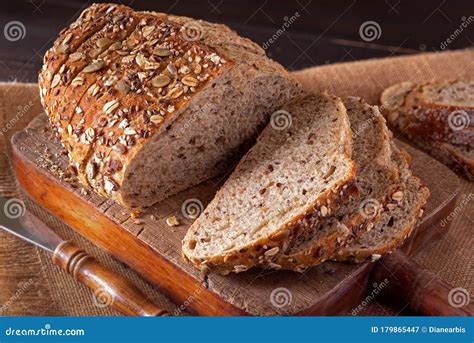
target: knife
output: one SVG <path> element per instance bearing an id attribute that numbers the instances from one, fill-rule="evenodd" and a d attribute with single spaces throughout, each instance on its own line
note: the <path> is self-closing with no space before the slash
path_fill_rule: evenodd
<path id="1" fill-rule="evenodd" d="M 83 283 L 94 292 L 94 300 L 99 307 L 111 306 L 125 315 L 152 316 L 169 316 L 168 312 L 157 307 L 152 303 L 132 284 L 99 263 L 96 259 L 79 248 L 73 242 L 63 240 L 51 229 L 38 218 L 26 210 L 24 203 L 20 199 L 0 197 L 0 228 L 51 253 L 54 264 L 65 270 L 77 280 Z"/>

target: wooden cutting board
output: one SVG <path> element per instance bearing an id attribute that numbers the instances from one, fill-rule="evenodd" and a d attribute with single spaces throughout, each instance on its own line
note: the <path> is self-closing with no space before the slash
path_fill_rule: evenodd
<path id="1" fill-rule="evenodd" d="M 33 120 L 26 129 L 16 134 L 12 139 L 14 168 L 20 184 L 32 199 L 91 241 L 128 265 L 157 287 L 183 309 L 202 315 L 291 315 L 300 314 L 331 315 L 347 313 L 366 296 L 368 277 L 375 263 L 371 262 L 355 265 L 332 262 L 327 262 L 304 273 L 254 270 L 236 275 L 210 275 L 206 277 L 181 258 L 181 241 L 193 219 L 186 219 L 182 211 L 183 204 L 198 200 L 205 206 L 212 198 L 223 178 L 205 182 L 148 209 L 138 218 L 131 218 L 130 211 L 115 203 L 90 192 L 86 194 L 78 184 L 67 182 L 62 174 L 67 164 L 67 158 L 46 124 L 46 115 L 42 114 Z M 413 255 L 421 245 L 431 239 L 436 234 L 447 230 L 447 225 L 438 225 L 453 209 L 459 190 L 459 181 L 455 174 L 446 167 L 422 152 L 399 142 L 413 157 L 412 167 L 414 171 L 431 190 L 431 195 L 416 232 L 403 248 L 408 255 Z M 165 219 L 174 214 L 181 224 L 176 227 L 167 226 Z"/>

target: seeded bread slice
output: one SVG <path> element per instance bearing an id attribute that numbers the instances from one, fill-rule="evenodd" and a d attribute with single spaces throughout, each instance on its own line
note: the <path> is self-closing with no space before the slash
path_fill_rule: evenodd
<path id="1" fill-rule="evenodd" d="M 468 146 L 451 144 L 446 142 L 441 142 L 416 138 L 412 140 L 417 146 L 427 153 L 431 155 L 469 180 L 474 182 L 474 149 Z"/>
<path id="2" fill-rule="evenodd" d="M 290 269 L 300 271 L 323 262 L 334 254 L 337 248 L 353 235 L 358 228 L 377 215 L 377 207 L 384 203 L 395 190 L 398 183 L 398 167 L 392 158 L 391 140 L 392 136 L 386 125 L 385 119 L 380 113 L 377 107 L 369 105 L 359 98 L 351 97 L 344 100 L 351 126 L 353 139 L 353 152 L 352 156 L 357 166 L 356 180 L 361 197 L 352 197 L 350 201 L 338 209 L 333 216 L 309 230 L 308 235 L 301 235 L 290 243 L 286 253 L 276 255 L 265 260 L 263 265 L 272 267 L 279 266 L 283 269 Z"/>
<path id="3" fill-rule="evenodd" d="M 198 267 L 223 272 L 241 272 L 286 249 L 290 239 L 295 239 L 337 209 L 354 191 L 355 165 L 351 158 L 351 130 L 345 107 L 339 98 L 326 94 L 308 95 L 293 102 L 274 114 L 270 123 L 263 132 L 255 145 L 245 156 L 201 216 L 194 222 L 183 240 L 183 254 Z"/>
<path id="4" fill-rule="evenodd" d="M 470 180 L 474 180 L 474 160 L 473 156 L 474 134 L 474 82 L 462 80 L 418 85 L 407 82 L 395 85 L 384 91 L 381 97 L 383 112 L 390 124 L 408 137 L 417 145 L 425 151 L 462 174 Z M 417 113 L 424 111 L 429 115 L 424 117 L 424 121 L 413 120 L 413 112 L 410 108 L 413 104 L 417 109 Z"/>
<path id="5" fill-rule="evenodd" d="M 392 86 L 385 90 L 381 97 L 382 108 L 390 124 L 396 127 L 411 138 L 419 138 L 464 145 L 474 147 L 474 80 L 454 80 L 456 81 L 432 82 L 421 84 L 414 84 L 410 82 L 406 82 Z"/>
<path id="6" fill-rule="evenodd" d="M 429 190 L 421 184 L 419 179 L 412 175 L 404 152 L 400 152 L 395 147 L 394 152 L 394 156 L 399 164 L 401 181 L 402 181 L 401 187 L 397 192 L 395 197 L 385 204 L 382 212 L 380 216 L 366 227 L 366 231 L 361 233 L 352 241 L 338 250 L 332 259 L 339 261 L 362 262 L 370 258 L 375 260 L 388 253 L 392 252 L 402 245 L 406 238 L 410 236 L 416 224 L 417 219 L 422 215 L 422 208 L 426 202 L 429 196 Z"/>
<path id="7" fill-rule="evenodd" d="M 224 26 L 153 12 L 136 12 L 125 6 L 105 5 L 107 15 L 95 16 L 104 12 L 94 7 L 65 31 L 73 33 L 66 39 L 62 35 L 47 54 L 40 84 L 43 103 L 51 122 L 55 126 L 72 162 L 76 166 L 80 180 L 100 194 L 116 200 L 126 206 L 147 206 L 223 172 L 241 152 L 242 146 L 251 141 L 266 124 L 271 113 L 299 93 L 299 86 L 282 66 L 266 57 L 262 49 Z M 133 21 L 123 31 L 130 34 L 116 50 L 114 43 L 82 69 L 75 68 L 76 77 L 70 82 L 51 83 L 54 77 L 42 77 L 77 64 L 70 60 L 76 50 L 89 54 L 96 50 L 92 43 L 104 27 L 116 27 L 116 18 L 129 16 Z M 98 27 L 83 34 L 75 27 L 83 27 L 88 24 Z M 68 115 L 63 123 L 59 120 L 63 106 Z M 60 100 L 50 97 L 58 88 Z M 62 45 L 68 45 L 67 54 L 60 52 Z M 71 87 L 72 83 L 83 85 L 77 90 Z"/>

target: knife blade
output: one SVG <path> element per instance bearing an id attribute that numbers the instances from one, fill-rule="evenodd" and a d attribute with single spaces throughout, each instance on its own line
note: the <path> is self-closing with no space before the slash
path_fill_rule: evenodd
<path id="1" fill-rule="evenodd" d="M 59 236 L 36 217 L 27 211 L 24 202 L 17 198 L 13 198 L 7 199 L 0 196 L 0 208 L 4 209 L 0 213 L 0 227 L 6 231 L 22 239 L 48 251 L 52 253 L 56 250 L 57 246 L 63 241 Z"/>
<path id="2" fill-rule="evenodd" d="M 95 300 L 112 307 L 126 315 L 155 316 L 169 316 L 168 312 L 157 307 L 142 294 L 138 288 L 122 277 L 101 265 L 97 260 L 76 246 L 73 242 L 64 240 L 38 218 L 26 210 L 25 204 L 19 198 L 5 198 L 0 196 L 0 228 L 20 238 L 52 253 L 53 263 L 65 270 L 77 280 L 83 283 L 94 291 Z"/>

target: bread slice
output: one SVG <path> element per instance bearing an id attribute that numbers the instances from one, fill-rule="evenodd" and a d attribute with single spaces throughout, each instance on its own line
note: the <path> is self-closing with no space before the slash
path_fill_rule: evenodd
<path id="1" fill-rule="evenodd" d="M 270 115 L 300 92 L 299 86 L 282 66 L 266 57 L 264 50 L 254 43 L 241 37 L 225 26 L 153 12 L 138 12 L 121 5 L 94 5 L 66 30 L 67 39 L 63 34 L 46 55 L 44 68 L 40 78 L 40 88 L 45 109 L 82 181 L 100 194 L 114 199 L 126 206 L 147 206 L 223 172 L 267 123 Z M 76 61 L 78 51 L 85 56 L 83 60 Z M 85 30 L 89 25 L 98 26 L 93 30 Z M 84 35 L 75 27 L 84 27 Z M 62 50 L 66 45 L 68 53 L 63 55 Z"/>
<path id="2" fill-rule="evenodd" d="M 338 250 L 332 259 L 339 261 L 362 262 L 370 258 L 375 260 L 388 253 L 392 252 L 403 244 L 407 237 L 409 237 L 415 227 L 417 219 L 423 214 L 422 208 L 429 196 L 429 190 L 421 184 L 419 179 L 412 175 L 407 160 L 405 156 L 406 152 L 401 152 L 394 146 L 394 159 L 399 163 L 401 183 L 401 187 L 384 207 L 380 216 L 366 227 L 366 231 L 358 235 L 354 240 L 349 242 Z"/>
<path id="3" fill-rule="evenodd" d="M 437 159 L 441 162 L 450 167 L 455 171 L 471 181 L 474 181 L 474 149 L 468 146 L 452 144 L 451 143 L 434 141 L 425 139 L 416 138 L 411 140 L 420 148 Z"/>
<path id="4" fill-rule="evenodd" d="M 300 271 L 323 262 L 334 254 L 337 248 L 353 235 L 355 235 L 357 230 L 378 213 L 376 206 L 381 206 L 396 190 L 398 182 L 398 167 L 392 160 L 391 140 L 392 136 L 386 125 L 385 120 L 376 106 L 370 106 L 361 99 L 354 97 L 343 99 L 351 125 L 353 140 L 353 152 L 352 157 L 357 167 L 356 181 L 359 189 L 360 197 L 352 197 L 350 201 L 338 209 L 332 217 L 312 228 L 308 235 L 300 235 L 300 239 L 292 241 L 285 253 L 276 255 L 265 259 L 263 266 L 274 267 L 278 264 L 283 269 L 289 269 Z"/>
<path id="5" fill-rule="evenodd" d="M 333 212 L 354 191 L 355 165 L 351 158 L 351 130 L 345 107 L 339 98 L 326 94 L 306 95 L 273 114 L 271 122 L 262 133 L 256 144 L 244 157 L 204 212 L 193 224 L 183 240 L 183 254 L 198 267 L 223 272 L 243 272 L 269 257 L 285 251 L 290 241 L 297 238 Z"/>
<path id="6" fill-rule="evenodd" d="M 406 135 L 417 145 L 425 151 L 463 175 L 470 180 L 474 180 L 474 161 L 473 157 L 474 137 L 474 81 L 458 80 L 460 81 L 435 82 L 419 85 L 408 82 L 395 85 L 384 91 L 381 97 L 383 112 L 390 124 L 402 133 Z"/>
<path id="7" fill-rule="evenodd" d="M 474 80 L 454 80 L 456 81 L 432 82 L 421 84 L 406 82 L 392 86 L 385 90 L 381 97 L 382 108 L 389 122 L 411 138 L 419 138 L 464 145 L 474 147 Z"/>

